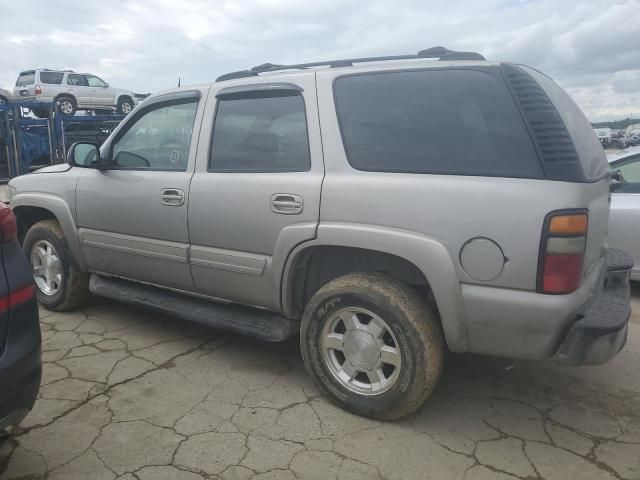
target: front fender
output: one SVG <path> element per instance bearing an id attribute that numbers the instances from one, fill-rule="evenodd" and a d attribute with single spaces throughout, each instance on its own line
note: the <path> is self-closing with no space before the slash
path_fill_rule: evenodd
<path id="1" fill-rule="evenodd" d="M 11 198 L 11 208 L 19 212 L 19 207 L 35 207 L 47 210 L 53 214 L 59 223 L 62 229 L 68 244 L 71 256 L 82 271 L 86 271 L 87 267 L 82 251 L 78 233 L 72 212 L 66 201 L 60 196 L 44 193 L 27 193 L 15 193 Z"/>
<path id="2" fill-rule="evenodd" d="M 452 352 L 467 352 L 467 331 L 461 289 L 453 262 L 445 246 L 436 239 L 405 230 L 362 224 L 340 223 L 321 223 L 318 227 L 316 239 L 298 245 L 289 256 L 284 271 L 282 289 L 282 303 L 286 314 L 290 316 L 293 300 L 290 296 L 294 266 L 305 249 L 317 246 L 339 246 L 361 248 L 387 253 L 400 257 L 410 262 L 420 270 L 430 284 L 440 315 L 446 342 Z"/>

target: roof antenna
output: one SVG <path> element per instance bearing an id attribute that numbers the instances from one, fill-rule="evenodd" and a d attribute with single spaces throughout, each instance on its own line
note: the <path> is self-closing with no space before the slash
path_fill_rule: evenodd
<path id="1" fill-rule="evenodd" d="M 178 87 L 181 87 L 181 77 L 179 77 L 178 80 Z"/>

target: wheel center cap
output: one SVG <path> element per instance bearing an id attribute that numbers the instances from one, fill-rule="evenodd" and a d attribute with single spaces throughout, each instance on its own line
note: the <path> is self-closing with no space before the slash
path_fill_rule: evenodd
<path id="1" fill-rule="evenodd" d="M 344 352 L 347 360 L 355 367 L 360 370 L 368 371 L 373 369 L 377 362 L 380 356 L 380 349 L 372 335 L 366 332 L 357 330 L 353 330 L 347 334 L 344 344 Z"/>

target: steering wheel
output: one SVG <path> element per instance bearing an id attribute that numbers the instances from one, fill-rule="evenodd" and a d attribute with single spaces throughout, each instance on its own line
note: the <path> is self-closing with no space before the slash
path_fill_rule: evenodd
<path id="1" fill-rule="evenodd" d="M 175 167 L 186 165 L 189 148 L 189 145 L 182 141 L 177 139 L 169 139 L 162 142 L 155 148 L 154 153 L 155 158 L 158 163 L 165 164 Z"/>

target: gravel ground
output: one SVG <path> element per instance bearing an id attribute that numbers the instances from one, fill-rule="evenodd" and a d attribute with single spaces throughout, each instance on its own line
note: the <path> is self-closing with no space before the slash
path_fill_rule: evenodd
<path id="1" fill-rule="evenodd" d="M 640 286 L 636 285 L 629 342 L 623 353 L 604 366 L 585 368 L 561 368 L 550 362 L 518 362 L 467 355 L 449 355 L 440 386 L 419 414 L 394 423 L 380 423 L 345 413 L 324 399 L 305 374 L 295 340 L 279 344 L 261 343 L 95 297 L 83 311 L 61 314 L 42 311 L 44 346 L 44 376 L 39 401 L 20 429 L 0 446 L 0 479 L 96 480 L 301 479 L 464 479 L 468 480 L 547 479 L 640 479 Z"/>

